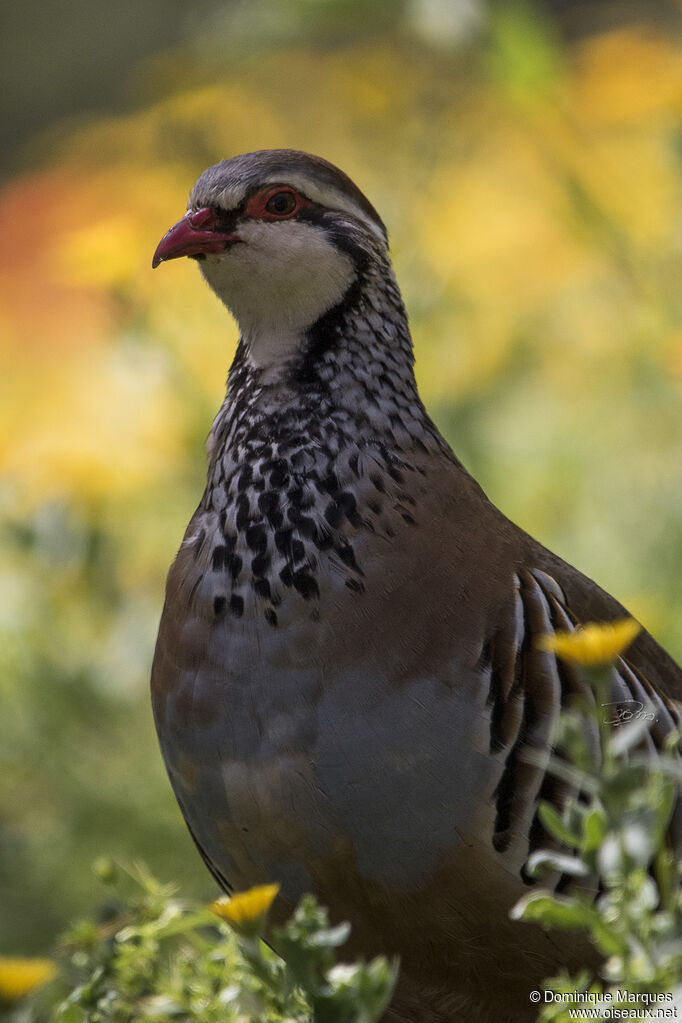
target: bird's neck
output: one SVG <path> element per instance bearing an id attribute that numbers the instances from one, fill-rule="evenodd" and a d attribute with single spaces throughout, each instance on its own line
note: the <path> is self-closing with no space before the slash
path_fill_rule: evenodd
<path id="1" fill-rule="evenodd" d="M 209 441 L 209 486 L 223 484 L 238 468 L 265 458 L 283 459 L 292 468 L 310 472 L 318 462 L 332 463 L 337 455 L 353 447 L 378 449 L 399 460 L 417 452 L 447 450 L 447 446 L 428 417 L 418 395 L 413 366 L 412 344 L 402 299 L 389 265 L 366 270 L 342 299 L 293 342 L 289 339 L 288 348 L 276 370 L 254 357 L 253 339 L 242 336 L 229 377 L 226 399 L 214 423 Z"/>
<path id="2" fill-rule="evenodd" d="M 210 433 L 208 482 L 198 512 L 202 540 L 212 536 L 211 565 L 229 570 L 231 593 L 228 606 L 235 615 L 254 614 L 270 627 L 284 627 L 297 601 L 311 602 L 310 616 L 319 615 L 318 601 L 323 593 L 362 594 L 365 584 L 359 558 L 366 543 L 377 534 L 388 540 L 401 528 L 416 524 L 412 511 L 428 483 L 424 477 L 440 463 L 426 454 L 453 457 L 424 410 L 417 393 L 412 364 L 412 348 L 401 297 L 391 277 L 381 290 L 370 277 L 307 331 L 295 353 L 282 364 L 282 372 L 274 379 L 250 358 L 248 341 L 241 340 L 229 378 L 227 396 Z"/>

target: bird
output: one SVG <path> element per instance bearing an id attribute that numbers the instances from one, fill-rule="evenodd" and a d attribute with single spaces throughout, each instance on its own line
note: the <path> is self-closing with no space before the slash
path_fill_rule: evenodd
<path id="1" fill-rule="evenodd" d="M 153 713 L 169 778 L 192 837 L 213 877 L 227 893 L 270 881 L 281 885 L 273 919 L 285 919 L 305 892 L 314 892 L 335 919 L 352 922 L 348 954 L 400 956 L 400 978 L 386 1021 L 512 1023 L 536 1018 L 528 993 L 546 977 L 575 962 L 579 943 L 509 919 L 509 910 L 531 882 L 525 867 L 530 853 L 548 840 L 537 811 L 540 798 L 561 806 L 568 786 L 545 768 L 559 711 L 585 686 L 578 669 L 538 646 L 538 638 L 591 621 L 612 621 L 628 613 L 613 597 L 506 518 L 462 465 L 429 416 L 416 388 L 412 339 L 381 216 L 350 177 L 325 159 L 287 148 L 236 155 L 203 171 L 191 191 L 186 214 L 161 238 L 152 265 L 187 256 L 197 261 L 202 276 L 237 322 L 240 334 L 222 405 L 209 432 L 207 484 L 169 573 L 151 675 Z M 682 671 L 644 629 L 612 673 L 611 700 L 654 705 L 653 743 L 681 724 Z"/>

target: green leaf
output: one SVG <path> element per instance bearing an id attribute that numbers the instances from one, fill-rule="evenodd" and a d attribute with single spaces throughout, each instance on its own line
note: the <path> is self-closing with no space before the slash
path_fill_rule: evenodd
<path id="1" fill-rule="evenodd" d="M 549 850 L 538 850 L 528 858 L 526 868 L 529 874 L 534 877 L 538 875 L 544 867 L 573 876 L 587 876 L 590 868 L 577 857 Z"/>
<path id="2" fill-rule="evenodd" d="M 327 947 L 332 948 L 340 946 L 346 942 L 350 933 L 351 928 L 349 923 L 345 922 L 331 928 L 322 928 L 310 936 L 309 941 L 309 946 L 321 948 Z"/>
<path id="3" fill-rule="evenodd" d="M 672 851 L 666 848 L 661 848 L 658 852 L 655 859 L 655 873 L 663 906 L 669 908 L 677 891 L 679 883 L 678 872 L 676 868 L 676 861 Z"/>
<path id="4" fill-rule="evenodd" d="M 593 912 L 589 906 L 576 898 L 561 898 L 553 896 L 545 892 L 535 892 L 527 895 L 517 902 L 510 912 L 511 919 L 522 920 L 526 922 L 536 922 L 547 928 L 556 927 L 560 929 L 585 929 L 591 922 Z"/>
<path id="5" fill-rule="evenodd" d="M 79 1006 L 71 1001 L 67 1001 L 61 1005 L 57 1011 L 56 1018 L 57 1023 L 84 1023 L 86 1016 L 84 1010 Z"/>
<path id="6" fill-rule="evenodd" d="M 580 837 L 578 833 L 569 827 L 552 805 L 543 801 L 538 805 L 538 812 L 541 822 L 550 833 L 556 838 L 570 847 L 575 847 L 579 845 L 580 841 Z"/>
<path id="7" fill-rule="evenodd" d="M 608 957 L 624 955 L 627 951 L 627 942 L 609 922 L 600 913 L 594 913 L 590 925 L 590 930 L 593 943 L 603 955 Z"/>
<path id="8" fill-rule="evenodd" d="M 584 853 L 592 853 L 600 846 L 604 839 L 607 832 L 607 819 L 603 809 L 595 807 L 587 812 L 584 817 L 583 824 L 583 830 L 582 849 Z"/>

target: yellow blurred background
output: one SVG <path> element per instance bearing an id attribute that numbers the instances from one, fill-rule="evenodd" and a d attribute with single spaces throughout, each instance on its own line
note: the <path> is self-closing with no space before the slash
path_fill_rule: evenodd
<path id="1" fill-rule="evenodd" d="M 364 190 L 389 225 L 394 260 L 411 317 L 421 395 L 460 457 L 506 514 L 614 593 L 682 661 L 682 10 L 670 3 L 656 20 L 644 0 L 605 15 L 607 4 L 541 5 L 450 0 L 383 0 L 365 7 L 354 0 L 254 1 L 213 4 L 173 48 L 136 59 L 125 104 L 85 118 L 52 121 L 18 150 L 0 194 L 0 752 L 0 949 L 24 953 L 42 948 L 69 920 L 101 898 L 89 866 L 97 855 L 146 860 L 164 879 L 179 879 L 189 894 L 214 892 L 186 834 L 164 774 L 148 706 L 147 681 L 167 568 L 203 488 L 205 436 L 222 398 L 236 328 L 186 260 L 151 271 L 150 259 L 160 235 L 183 213 L 189 187 L 203 167 L 240 151 L 285 146 L 314 151 L 344 168 Z"/>

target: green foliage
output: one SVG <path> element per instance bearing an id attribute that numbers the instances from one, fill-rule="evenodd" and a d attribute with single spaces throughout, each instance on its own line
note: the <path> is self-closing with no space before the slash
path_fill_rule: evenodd
<path id="1" fill-rule="evenodd" d="M 614 1001 L 623 990 L 641 996 L 682 991 L 682 869 L 665 840 L 682 776 L 676 735 L 672 735 L 663 754 L 653 755 L 646 744 L 650 716 L 645 709 L 638 720 L 614 726 L 609 723 L 607 692 L 608 669 L 585 671 L 595 698 L 561 715 L 556 743 L 563 756 L 550 763 L 550 770 L 572 786 L 576 795 L 568 797 L 561 813 L 544 803 L 540 811 L 543 824 L 565 851 L 539 850 L 529 860 L 529 873 L 539 874 L 549 869 L 578 879 L 570 894 L 560 896 L 540 889 L 527 895 L 512 909 L 512 918 L 536 922 L 545 928 L 582 932 L 603 960 L 598 981 L 586 971 L 574 977 L 563 974 L 546 982 L 546 990 L 565 993 L 585 992 Z M 544 1006 L 540 1018 L 545 1023 L 568 1023 L 575 1005 L 558 1001 Z M 598 879 L 602 892 L 595 898 Z"/>
<path id="2" fill-rule="evenodd" d="M 538 95 L 550 94 L 561 78 L 561 51 L 551 23 L 535 5 L 519 2 L 514 4 L 501 4 L 494 10 L 490 20 L 491 43 L 488 58 L 488 63 L 493 77 L 507 94 L 518 101 L 537 99 Z"/>
<path id="3" fill-rule="evenodd" d="M 336 964 L 337 949 L 346 941 L 350 928 L 345 924 L 330 928 L 326 912 L 311 896 L 305 897 L 285 925 L 272 928 L 271 941 L 288 956 L 285 962 L 254 935 L 232 930 L 201 904 L 179 898 L 175 886 L 160 884 L 142 865 L 125 872 L 106 859 L 96 863 L 96 872 L 115 894 L 98 922 L 88 918 L 73 926 L 63 939 L 60 951 L 62 977 L 7 1014 L 10 1023 L 126 1023 L 142 1019 L 165 1023 L 186 1019 L 202 1023 L 350 1023 L 375 1023 L 391 998 L 398 967 L 379 957 L 368 964 Z"/>

